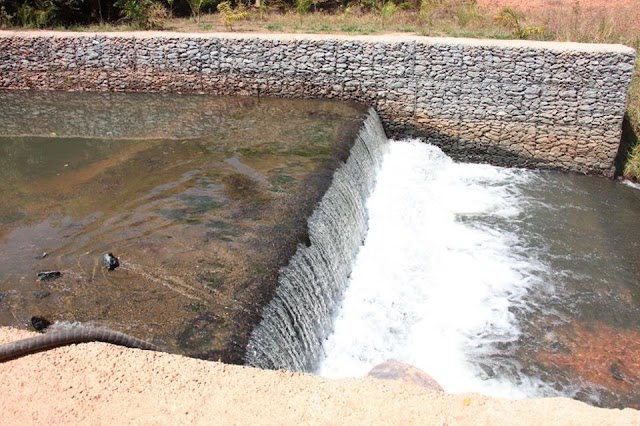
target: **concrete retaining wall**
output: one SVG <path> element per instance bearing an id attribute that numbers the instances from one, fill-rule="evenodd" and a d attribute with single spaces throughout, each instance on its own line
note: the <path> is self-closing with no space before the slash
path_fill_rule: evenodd
<path id="1" fill-rule="evenodd" d="M 636 52 L 623 46 L 488 40 L 442 39 L 407 36 L 348 37 L 334 36 L 145 33 L 117 33 L 101 34 L 38 32 L 34 33 L 0 32 L 0 88 L 17 89 L 192 92 L 211 94 L 345 99 L 369 103 L 377 109 L 390 135 L 412 135 L 424 137 L 458 158 L 504 165 L 549 168 L 611 176 L 620 139 L 620 130 Z"/>

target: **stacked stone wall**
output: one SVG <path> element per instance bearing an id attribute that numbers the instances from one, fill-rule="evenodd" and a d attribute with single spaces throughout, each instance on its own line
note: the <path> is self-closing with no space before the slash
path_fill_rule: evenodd
<path id="1" fill-rule="evenodd" d="M 438 145 L 456 158 L 512 166 L 548 168 L 611 176 L 618 148 L 627 93 L 635 62 L 635 50 L 621 46 L 486 40 L 444 39 L 404 36 L 355 37 L 337 36 L 263 35 L 144 33 L 122 33 L 104 34 L 0 32 L 0 88 L 59 90 L 182 92 L 228 95 L 342 99 L 367 103 L 376 108 L 391 136 L 418 136 Z"/>

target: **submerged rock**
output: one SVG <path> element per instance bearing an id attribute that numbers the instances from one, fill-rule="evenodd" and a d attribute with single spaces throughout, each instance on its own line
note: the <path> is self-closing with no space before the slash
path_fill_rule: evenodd
<path id="1" fill-rule="evenodd" d="M 60 278 L 63 274 L 59 271 L 43 271 L 37 273 L 37 276 L 40 281 L 51 281 Z"/>
<path id="2" fill-rule="evenodd" d="M 612 363 L 610 367 L 610 371 L 614 379 L 621 381 L 624 380 L 624 377 L 619 367 L 616 363 Z"/>
<path id="3" fill-rule="evenodd" d="M 39 290 L 35 292 L 34 295 L 36 299 L 43 299 L 51 295 L 52 294 L 48 291 L 44 290 Z"/>

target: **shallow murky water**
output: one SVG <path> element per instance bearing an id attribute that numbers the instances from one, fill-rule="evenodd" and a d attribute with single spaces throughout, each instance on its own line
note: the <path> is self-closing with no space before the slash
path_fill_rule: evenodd
<path id="1" fill-rule="evenodd" d="M 333 102 L 145 94 L 123 94 L 0 92 L 0 314 L 0 324 L 23 327 L 33 314 L 56 320 L 104 325 L 155 342 L 169 350 L 195 356 L 239 362 L 247 336 L 274 287 L 278 268 L 284 265 L 298 244 L 306 240 L 306 219 L 329 182 L 333 169 L 343 160 L 366 111 L 357 105 Z M 121 266 L 110 272 L 100 265 L 101 256 L 109 251 L 120 258 Z M 49 270 L 62 272 L 61 278 L 48 281 L 37 280 L 36 273 Z"/>

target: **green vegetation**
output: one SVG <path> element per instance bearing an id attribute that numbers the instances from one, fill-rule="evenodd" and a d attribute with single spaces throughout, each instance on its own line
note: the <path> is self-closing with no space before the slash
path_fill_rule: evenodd
<path id="1" fill-rule="evenodd" d="M 640 177 L 640 144 L 638 144 L 636 138 L 636 143 L 634 148 L 632 150 L 629 158 L 625 166 L 624 174 L 626 178 L 638 180 Z M 636 128 L 636 132 L 638 131 Z"/>
<path id="2" fill-rule="evenodd" d="M 216 3 L 217 3 L 217 0 L 186 0 L 191 10 L 191 15 L 199 24 L 201 15 L 203 9 Z"/>
<path id="3" fill-rule="evenodd" d="M 551 3 L 546 8 L 530 8 L 526 13 L 512 8 L 493 9 L 480 7 L 477 0 L 191 0 L 0 0 L 0 28 L 68 28 L 78 30 L 107 31 L 135 29 L 166 29 L 176 31 L 279 31 L 283 32 L 369 34 L 389 32 L 415 33 L 420 35 L 509 39 L 508 38 L 626 44 L 637 50 L 640 46 L 640 28 L 635 20 L 633 11 L 623 6 L 581 4 L 579 0 Z M 633 84 L 629 96 L 627 114 L 631 128 L 637 136 L 640 132 L 640 73 L 637 66 Z M 624 176 L 640 179 L 640 148 L 632 146 Z"/>
<path id="4" fill-rule="evenodd" d="M 217 5 L 217 9 L 221 16 L 227 30 L 233 31 L 232 26 L 234 22 L 244 19 L 248 16 L 248 14 L 242 5 L 238 6 L 234 8 L 229 1 L 225 1 Z"/>
<path id="5" fill-rule="evenodd" d="M 631 128 L 628 137 L 635 140 L 630 140 L 630 150 L 624 170 L 624 176 L 629 179 L 640 181 L 640 144 L 639 140 L 640 132 L 640 59 L 637 59 L 634 76 L 629 94 L 626 114 Z M 640 46 L 636 45 L 636 51 Z"/>
<path id="6" fill-rule="evenodd" d="M 307 14 L 310 11 L 311 7 L 314 3 L 310 0 L 295 0 L 294 2 L 297 13 L 301 15 Z"/>
<path id="7" fill-rule="evenodd" d="M 135 27 L 147 29 L 159 29 L 163 27 L 164 20 L 167 18 L 167 9 L 154 0 L 118 0 L 114 3 L 120 10 L 120 16 Z"/>
<path id="8" fill-rule="evenodd" d="M 493 20 L 491 14 L 479 8 L 475 0 L 224 0 L 0 0 L 0 28 L 12 27 L 35 28 L 70 28 L 100 26 L 103 30 L 114 29 L 124 24 L 139 28 L 161 28 L 191 31 L 201 29 L 200 22 L 204 20 L 206 25 L 215 20 L 229 29 L 236 21 L 244 20 L 249 30 L 281 28 L 285 31 L 299 30 L 304 32 L 331 31 L 335 28 L 348 27 L 350 32 L 375 33 L 386 30 L 421 33 L 427 35 L 448 35 L 467 28 L 470 35 L 482 36 L 498 32 L 503 36 L 535 27 L 521 26 L 525 16 L 514 11 L 504 17 L 502 24 Z M 521 36 L 540 35 L 535 30 Z M 608 30 L 607 24 L 603 23 L 603 32 Z"/>
<path id="9" fill-rule="evenodd" d="M 272 31 L 280 31 L 282 30 L 282 26 L 279 24 L 272 23 L 268 23 L 265 27 L 267 30 Z"/>
<path id="10" fill-rule="evenodd" d="M 514 37 L 521 39 L 527 39 L 534 35 L 544 34 L 544 28 L 537 26 L 525 26 L 521 23 L 524 18 L 524 14 L 518 12 L 508 7 L 506 7 L 498 12 L 498 14 L 493 18 L 507 27 L 511 32 Z"/>

